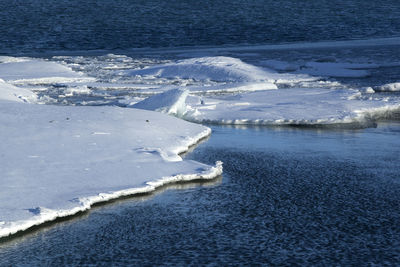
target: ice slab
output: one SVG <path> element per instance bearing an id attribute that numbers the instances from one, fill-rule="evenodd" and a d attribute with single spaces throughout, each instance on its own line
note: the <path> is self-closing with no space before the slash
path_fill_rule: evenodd
<path id="1" fill-rule="evenodd" d="M 37 100 L 37 96 L 31 91 L 26 89 L 17 87 L 7 83 L 1 79 L 0 80 L 0 100 L 14 101 L 19 102 L 34 102 Z"/>
<path id="2" fill-rule="evenodd" d="M 23 84 L 27 83 L 34 84 L 41 84 L 62 82 L 85 81 L 93 81 L 94 79 L 86 76 L 82 73 L 73 71 L 73 70 L 59 63 L 48 61 L 41 59 L 4 57 L 0 59 L 0 78 L 10 83 L 17 84 Z"/>
<path id="3" fill-rule="evenodd" d="M 0 100 L 0 160 L 0 238 L 59 217 L 71 215 L 89 208 L 94 203 L 136 193 L 153 191 L 158 187 L 168 183 L 186 180 L 214 178 L 223 172 L 221 163 L 217 163 L 215 167 L 188 160 L 182 160 L 178 153 L 186 151 L 189 147 L 210 134 L 209 128 L 155 112 L 128 108 L 108 107 L 82 107 L 39 105 Z"/>
<path id="4" fill-rule="evenodd" d="M 149 97 L 140 102 L 131 106 L 134 108 L 157 111 L 160 112 L 174 115 L 179 116 L 183 116 L 186 112 L 186 106 L 185 102 L 188 95 L 188 91 L 181 89 L 174 89 Z"/>
<path id="5" fill-rule="evenodd" d="M 374 87 L 374 90 L 380 92 L 399 92 L 400 90 L 400 82 L 395 82 L 397 83 L 391 83 L 380 86 Z"/>
<path id="6" fill-rule="evenodd" d="M 393 98 L 373 98 L 364 96 L 357 90 L 338 90 L 303 88 L 296 88 L 292 89 L 285 89 L 239 94 L 226 97 L 206 97 L 192 96 L 188 97 L 186 102 L 188 111 L 185 116 L 187 120 L 204 123 L 231 124 L 266 125 L 324 125 L 326 126 L 340 124 L 345 125 L 357 124 L 357 127 L 368 127 L 373 120 L 384 117 L 388 117 L 392 113 L 400 110 L 400 103 L 399 99 Z"/>

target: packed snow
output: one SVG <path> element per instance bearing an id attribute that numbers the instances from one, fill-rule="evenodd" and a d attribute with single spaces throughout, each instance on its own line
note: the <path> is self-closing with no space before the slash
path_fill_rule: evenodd
<path id="1" fill-rule="evenodd" d="M 222 174 L 222 166 L 219 161 L 214 167 L 188 160 L 182 160 L 179 154 L 210 134 L 209 128 L 155 112 L 128 108 L 108 107 L 85 107 L 59 106 L 18 103 L 21 99 L 12 90 L 16 88 L 3 82 L 0 85 L 0 122 L 2 126 L 0 148 L 1 165 L 0 188 L 0 238 L 56 218 L 71 215 L 89 208 L 94 203 L 137 193 L 150 192 L 163 185 L 173 182 L 197 179 L 210 179 Z"/>

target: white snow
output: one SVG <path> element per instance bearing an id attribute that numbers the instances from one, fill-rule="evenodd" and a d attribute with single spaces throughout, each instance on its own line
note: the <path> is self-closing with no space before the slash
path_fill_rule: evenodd
<path id="1" fill-rule="evenodd" d="M 8 57 L 0 58 L 0 79 L 13 84 L 41 84 L 62 82 L 85 81 L 93 81 L 94 79 L 86 76 L 82 73 L 76 72 L 69 68 L 61 64 L 40 59 L 18 58 Z"/>
<path id="2" fill-rule="evenodd" d="M 188 160 L 182 160 L 179 154 L 210 134 L 209 128 L 155 112 L 128 108 L 57 106 L 19 103 L 10 100 L 7 91 L 14 87 L 0 86 L 0 97 L 6 99 L 0 100 L 0 122 L 1 126 L 0 141 L 0 238 L 56 218 L 71 215 L 89 208 L 94 203 L 141 192 L 150 192 L 165 184 L 185 180 L 214 178 L 222 173 L 222 165 L 218 162 L 214 167 Z"/>
<path id="3" fill-rule="evenodd" d="M 194 58 L 182 60 L 175 63 L 164 64 L 146 68 L 139 70 L 134 70 L 126 71 L 127 75 L 136 76 L 174 78 L 178 77 L 182 79 L 192 79 L 202 81 L 207 81 L 207 80 L 223 82 L 239 82 L 260 81 L 273 82 L 273 79 L 269 78 L 270 73 L 258 67 L 245 63 L 239 59 L 228 57 L 219 56 L 217 57 L 212 57 Z"/>
<path id="4" fill-rule="evenodd" d="M 391 83 L 380 86 L 375 87 L 374 90 L 380 92 L 399 92 L 400 90 L 400 82 L 396 82 L 398 83 Z"/>
<path id="5" fill-rule="evenodd" d="M 152 110 L 173 115 L 180 116 L 186 113 L 186 106 L 185 102 L 188 95 L 188 91 L 180 89 L 174 89 L 152 96 L 151 96 L 140 102 L 133 105 L 132 107 L 142 109 L 148 110 Z"/>
<path id="6" fill-rule="evenodd" d="M 0 79 L 0 99 L 11 101 L 24 102 L 35 102 L 37 99 L 36 95 L 30 91 L 26 89 L 21 88 L 11 85 Z"/>
<path id="7" fill-rule="evenodd" d="M 189 102 L 193 109 L 197 109 L 194 116 L 190 119 L 194 121 L 208 121 L 226 124 L 262 124 L 285 125 L 289 124 L 304 125 L 316 125 L 349 124 L 356 123 L 360 125 L 368 125 L 371 119 L 376 119 L 389 113 L 400 109 L 400 101 L 390 101 L 378 99 L 365 99 L 361 97 L 361 93 L 356 90 L 338 90 L 316 89 L 307 88 L 305 89 L 296 88 L 283 90 L 258 92 L 238 95 L 225 99 L 203 99 L 203 103 L 217 106 L 212 110 L 204 109 L 202 104 L 193 105 Z M 238 103 L 248 103 L 246 106 L 238 105 Z"/>
<path id="8" fill-rule="evenodd" d="M 189 96 L 186 100 L 186 112 L 182 115 L 186 120 L 202 123 L 231 124 L 264 125 L 324 125 L 326 126 L 340 124 L 361 127 L 368 127 L 376 119 L 389 116 L 393 112 L 400 111 L 400 101 L 395 99 L 368 98 L 363 96 L 361 92 L 357 90 L 336 90 L 305 88 L 295 88 L 293 89 L 284 89 L 238 94 L 227 96 L 217 96 L 211 97 Z M 146 106 L 151 106 L 156 111 L 158 103 L 150 98 L 146 102 Z"/>

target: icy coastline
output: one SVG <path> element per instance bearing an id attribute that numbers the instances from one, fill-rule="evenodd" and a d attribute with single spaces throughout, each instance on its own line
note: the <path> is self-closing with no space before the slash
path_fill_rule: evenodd
<path id="1" fill-rule="evenodd" d="M 57 218 L 72 215 L 88 209 L 94 204 L 123 196 L 154 191 L 157 188 L 169 183 L 199 179 L 212 179 L 222 174 L 222 163 L 218 162 L 214 167 L 192 161 L 184 160 L 178 155 L 212 132 L 209 128 L 151 111 L 113 107 L 79 107 L 42 105 L 22 103 L 19 96 L 21 92 L 29 95 L 29 91 L 19 87 L 19 95 L 13 91 L 14 87 L 1 83 L 0 88 L 0 122 L 2 126 L 0 150 L 2 175 L 0 177 L 2 186 L 0 190 L 0 237 L 4 237 Z"/>
<path id="2" fill-rule="evenodd" d="M 126 56 L 108 55 L 103 58 L 109 65 L 94 60 L 77 57 L 49 60 L 29 58 L 0 57 L 0 122 L 2 126 L 0 149 L 2 175 L 0 181 L 4 186 L 0 189 L 0 238 L 22 231 L 36 225 L 88 209 L 95 203 L 138 193 L 150 192 L 166 184 L 181 181 L 214 178 L 222 174 L 222 162 L 217 162 L 214 167 L 183 159 L 178 155 L 212 133 L 209 128 L 195 123 L 202 123 L 250 125 L 275 125 L 361 128 L 374 126 L 375 121 L 388 118 L 400 112 L 399 82 L 395 82 L 366 88 L 350 88 L 328 77 L 366 78 L 374 68 L 380 68 L 379 63 L 323 62 L 314 61 L 293 63 L 275 60 L 260 60 L 254 65 L 237 58 L 225 56 L 212 56 L 171 60 L 164 62 L 153 60 L 145 66 Z"/>

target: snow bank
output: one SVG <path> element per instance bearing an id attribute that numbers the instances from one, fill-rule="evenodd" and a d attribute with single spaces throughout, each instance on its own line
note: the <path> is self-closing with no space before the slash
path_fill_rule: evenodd
<path id="1" fill-rule="evenodd" d="M 244 63 L 239 59 L 228 57 L 219 56 L 217 57 L 208 57 L 187 59 L 178 61 L 179 62 L 150 67 L 139 70 L 134 70 L 126 71 L 126 74 L 133 76 L 146 76 L 168 78 L 174 78 L 178 77 L 182 79 L 192 79 L 201 81 L 208 80 L 222 82 L 238 82 L 261 81 L 267 81 L 272 83 L 274 79 L 270 79 L 270 73 L 267 71 L 252 65 Z"/>
<path id="2" fill-rule="evenodd" d="M 213 178 L 221 174 L 222 170 L 221 162 L 214 167 L 188 160 L 182 160 L 178 153 L 186 151 L 189 147 L 210 134 L 210 128 L 183 121 L 179 119 L 159 113 L 143 110 L 112 107 L 84 107 L 37 105 L 0 100 L 0 122 L 2 126 L 0 147 L 1 155 L 0 167 L 2 174 L 0 178 L 0 238 L 59 217 L 71 215 L 89 208 L 94 203 L 132 194 L 152 191 L 165 184 L 178 181 Z"/>
<path id="3" fill-rule="evenodd" d="M 386 99 L 372 99 L 363 97 L 359 91 L 355 90 L 335 90 L 303 88 L 297 88 L 295 89 L 285 89 L 239 94 L 233 96 L 208 98 L 192 96 L 187 99 L 188 111 L 184 117 L 188 120 L 203 123 L 232 124 L 265 125 L 324 125 L 326 126 L 340 124 L 345 125 L 357 125 L 357 127 L 366 127 L 370 126 L 372 121 L 381 117 L 389 116 L 391 112 L 400 111 L 400 101 L 394 99 L 390 100 Z"/>

